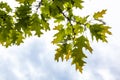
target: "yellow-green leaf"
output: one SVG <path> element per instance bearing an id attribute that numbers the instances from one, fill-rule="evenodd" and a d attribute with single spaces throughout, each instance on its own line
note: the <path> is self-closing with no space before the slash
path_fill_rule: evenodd
<path id="1" fill-rule="evenodd" d="M 106 12 L 108 10 L 104 9 L 106 10 L 103 10 L 99 12 L 94 13 L 93 17 L 95 18 L 93 19 L 98 19 L 103 17 L 103 16 Z"/>
<path id="2" fill-rule="evenodd" d="M 70 58 L 71 54 L 71 52 L 72 51 L 68 50 L 68 55 L 67 53 L 65 59 L 66 57 L 66 61 Z"/>

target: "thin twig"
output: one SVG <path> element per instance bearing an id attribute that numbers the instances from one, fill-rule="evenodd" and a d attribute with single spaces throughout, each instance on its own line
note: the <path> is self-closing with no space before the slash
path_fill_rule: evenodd
<path id="1" fill-rule="evenodd" d="M 40 8 L 42 4 L 42 0 L 38 3 L 37 9 L 36 7 L 36 12 L 37 12 L 39 8 Z"/>
<path id="2" fill-rule="evenodd" d="M 75 38 L 76 33 L 74 31 L 73 24 L 70 22 L 73 21 L 73 20 L 66 16 L 63 11 L 58 7 L 60 6 L 57 6 L 58 9 L 62 14 L 69 22 L 72 28 L 72 31 L 74 36 L 73 37 L 73 41 Z M 74 22 L 75 22 L 75 21 L 74 20 Z"/>

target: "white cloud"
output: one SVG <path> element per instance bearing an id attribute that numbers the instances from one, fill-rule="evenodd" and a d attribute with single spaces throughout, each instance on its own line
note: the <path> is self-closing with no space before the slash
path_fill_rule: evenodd
<path id="1" fill-rule="evenodd" d="M 111 74 L 110 70 L 106 68 L 105 70 L 105 68 L 103 69 L 98 70 L 98 73 L 102 76 L 103 80 L 115 80 L 114 76 L 112 75 Z"/>

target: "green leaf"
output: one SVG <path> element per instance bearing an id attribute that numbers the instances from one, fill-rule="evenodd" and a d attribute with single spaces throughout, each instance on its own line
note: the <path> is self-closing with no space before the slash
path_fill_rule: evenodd
<path id="1" fill-rule="evenodd" d="M 65 58 L 67 62 L 70 58 L 71 56 L 71 50 L 68 50 L 68 53 L 67 53 Z"/>
<path id="2" fill-rule="evenodd" d="M 54 17 L 58 15 L 60 12 L 57 7 L 57 6 L 53 4 L 54 5 L 51 5 L 49 9 L 50 11 L 50 16 Z"/>
<path id="3" fill-rule="evenodd" d="M 61 58 L 63 62 L 64 59 L 68 60 L 70 58 L 72 46 L 71 44 L 64 43 L 62 44 L 58 44 L 58 48 L 56 49 L 55 60 L 59 61 L 59 58 Z"/>
<path id="4" fill-rule="evenodd" d="M 93 50 L 90 45 L 88 39 L 83 36 L 78 37 L 80 38 L 76 38 L 74 46 L 75 47 L 72 52 L 72 56 L 71 54 L 72 60 L 73 58 L 72 64 L 75 64 L 76 68 L 76 71 L 78 69 L 81 73 L 82 71 L 83 68 L 82 68 L 86 62 L 82 59 L 86 58 L 87 58 L 87 57 L 83 51 L 83 48 L 87 49 L 88 51 L 92 53 Z"/>
<path id="5" fill-rule="evenodd" d="M 82 37 L 81 35 L 78 39 L 77 37 L 75 45 L 76 46 L 81 49 L 84 47 L 84 48 L 88 50 L 92 53 L 92 49 L 87 38 L 86 37 L 82 35 Z"/>
<path id="6" fill-rule="evenodd" d="M 102 42 L 107 42 L 107 39 L 105 38 L 107 38 L 106 34 L 112 35 L 110 34 L 113 34 L 109 31 L 110 27 L 108 26 L 103 25 L 105 24 L 94 24 L 90 26 L 90 30 L 91 34 L 93 40 L 95 37 L 97 41 L 100 40 L 104 41 Z"/>
<path id="7" fill-rule="evenodd" d="M 16 21 L 15 24 L 15 29 L 17 30 L 25 33 L 25 35 L 29 35 L 28 31 L 29 32 L 30 32 L 29 29 L 30 31 L 31 21 L 31 15 L 30 14 L 32 13 L 31 9 L 31 5 L 27 4 L 29 3 L 25 3 L 23 4 L 22 4 L 18 7 L 16 7 L 15 16 Z"/>
<path id="8" fill-rule="evenodd" d="M 57 23 L 55 22 L 60 22 L 66 19 L 64 17 L 62 14 L 59 14 L 55 16 L 55 21 L 53 22 Z"/>
<path id="9" fill-rule="evenodd" d="M 4 2 L 0 2 L 0 11 L 2 9 L 4 11 L 11 12 L 12 10 L 8 4 Z"/>
<path id="10" fill-rule="evenodd" d="M 19 2 L 19 3 L 23 3 L 27 2 L 31 4 L 35 1 L 37 0 L 15 0 Z"/>
<path id="11" fill-rule="evenodd" d="M 71 35 L 73 31 L 71 26 L 70 23 L 67 23 L 67 28 L 65 30 L 65 34 L 67 35 Z"/>
<path id="12" fill-rule="evenodd" d="M 76 34 L 77 35 L 81 35 L 79 34 L 83 33 L 84 29 L 84 26 L 77 24 L 72 27 L 74 27 L 74 31 Z"/>
<path id="13" fill-rule="evenodd" d="M 54 44 L 58 43 L 62 43 L 64 39 L 65 35 L 65 30 L 63 29 L 61 30 L 53 36 L 55 37 L 54 40 L 51 42 Z"/>
<path id="14" fill-rule="evenodd" d="M 80 49 L 76 48 L 74 48 L 72 52 L 72 56 L 71 54 L 72 60 L 72 64 L 75 64 L 76 68 L 76 70 L 80 70 L 78 71 L 82 72 L 82 69 L 85 63 L 86 62 L 82 60 L 85 58 L 86 58 L 86 56 L 83 52 L 82 49 L 78 48 Z"/>
<path id="15" fill-rule="evenodd" d="M 31 20 L 31 30 L 34 31 L 35 31 L 35 36 L 36 34 L 39 38 L 41 36 L 42 32 L 41 30 L 44 28 L 40 25 L 42 24 L 41 20 L 38 15 L 38 13 L 37 15 L 36 13 L 32 15 Z"/>
<path id="16" fill-rule="evenodd" d="M 23 43 L 23 39 L 24 39 L 23 35 L 21 33 L 17 33 L 19 34 L 15 37 L 17 37 L 16 44 L 19 45 L 22 43 Z"/>
<path id="17" fill-rule="evenodd" d="M 40 8 L 42 13 L 42 14 L 49 15 L 50 15 L 50 4 L 49 3 L 45 3 L 47 4 L 43 4 L 45 5 Z"/>
<path id="18" fill-rule="evenodd" d="M 42 26 L 43 27 L 45 31 L 50 30 L 49 23 L 45 21 L 42 20 L 41 22 Z"/>
<path id="19" fill-rule="evenodd" d="M 106 12 L 108 10 L 102 10 L 102 11 L 94 13 L 93 17 L 95 18 L 93 19 L 98 19 L 103 17 L 103 16 Z"/>
<path id="20" fill-rule="evenodd" d="M 72 0 L 74 4 L 74 6 L 79 8 L 82 9 L 84 7 L 82 6 L 83 0 Z"/>
<path id="21" fill-rule="evenodd" d="M 58 30 L 58 31 L 62 29 L 63 29 L 63 25 L 58 25 L 54 27 L 53 30 Z"/>

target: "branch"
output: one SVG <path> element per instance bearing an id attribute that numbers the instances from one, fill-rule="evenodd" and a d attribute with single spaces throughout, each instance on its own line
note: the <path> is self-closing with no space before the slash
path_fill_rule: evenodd
<path id="1" fill-rule="evenodd" d="M 37 9 L 36 7 L 36 12 L 37 12 L 39 8 L 40 8 L 42 4 L 42 0 L 38 3 Z"/>
<path id="2" fill-rule="evenodd" d="M 74 32 L 73 23 L 72 25 L 71 21 L 75 21 L 66 16 L 62 10 L 61 10 L 59 6 L 57 6 L 58 9 L 62 14 L 69 22 L 72 28 L 72 31 L 74 36 L 73 37 L 73 41 L 74 41 L 76 33 Z"/>

